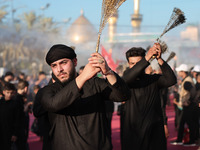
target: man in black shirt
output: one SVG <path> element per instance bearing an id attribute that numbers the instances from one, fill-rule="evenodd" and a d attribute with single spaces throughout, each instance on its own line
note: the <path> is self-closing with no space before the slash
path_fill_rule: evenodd
<path id="1" fill-rule="evenodd" d="M 105 111 L 105 105 L 104 100 L 121 101 L 126 101 L 130 97 L 130 93 L 129 89 L 123 80 L 115 73 L 110 69 L 105 60 L 99 53 L 93 53 L 89 59 L 89 63 L 85 65 L 83 72 L 78 77 L 75 68 L 77 64 L 76 54 L 72 48 L 61 44 L 59 44 L 51 47 L 46 56 L 46 61 L 50 66 L 55 77 L 55 83 L 50 84 L 42 89 L 41 100 L 42 107 L 48 112 L 50 127 L 49 137 L 51 142 L 51 148 L 54 150 L 78 150 L 82 149 L 91 150 L 108 150 L 112 149 L 111 139 Z M 102 79 L 95 77 L 98 72 L 102 72 L 106 77 L 106 79 Z"/>
<path id="2" fill-rule="evenodd" d="M 174 73 L 170 67 L 161 57 L 161 48 L 160 44 L 156 43 L 152 48 L 151 47 L 145 56 L 146 51 L 140 47 L 134 47 L 126 52 L 126 57 L 129 64 L 129 68 L 124 73 L 123 78 L 130 88 L 131 90 L 131 99 L 125 102 L 124 107 L 124 112 L 121 117 L 123 118 L 121 124 L 122 128 L 121 133 L 121 140 L 122 150 L 166 150 L 166 140 L 164 130 L 164 126 L 163 115 L 161 105 L 160 93 L 160 89 L 169 87 L 176 83 L 176 77 Z M 163 73 L 150 75 L 151 74 L 145 74 L 145 69 L 150 65 L 149 61 L 153 58 L 151 57 L 155 57 Z"/>

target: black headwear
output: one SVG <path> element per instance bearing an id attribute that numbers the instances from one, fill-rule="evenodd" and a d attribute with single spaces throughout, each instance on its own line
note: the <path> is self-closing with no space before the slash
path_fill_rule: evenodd
<path id="1" fill-rule="evenodd" d="M 76 54 L 72 48 L 65 45 L 59 44 L 55 45 L 53 45 L 48 52 L 46 56 L 46 60 L 47 64 L 52 65 L 50 64 L 60 59 L 66 58 L 71 59 L 75 58 L 76 56 Z"/>

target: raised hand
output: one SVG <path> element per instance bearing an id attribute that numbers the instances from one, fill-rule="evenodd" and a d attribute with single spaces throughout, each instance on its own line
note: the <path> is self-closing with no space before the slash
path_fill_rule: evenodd
<path id="1" fill-rule="evenodd" d="M 159 43 L 155 43 L 154 46 L 156 48 L 157 56 L 156 54 L 156 59 L 160 59 L 161 57 L 161 45 Z"/>
<path id="2" fill-rule="evenodd" d="M 101 71 L 101 69 L 97 67 L 92 66 L 92 65 L 93 64 L 89 63 L 86 65 L 85 66 L 81 74 L 78 76 L 77 77 L 75 80 L 76 80 L 77 87 L 80 89 L 81 89 L 86 81 L 90 79 L 94 76 L 99 72 Z"/>
<path id="3" fill-rule="evenodd" d="M 157 46 L 154 44 L 148 51 L 145 57 L 146 60 L 148 61 L 154 57 L 156 57 L 158 53 L 157 50 Z"/>
<path id="4" fill-rule="evenodd" d="M 91 62 L 90 64 L 89 62 L 84 68 L 82 74 L 81 72 L 81 76 L 83 73 L 83 77 L 87 78 L 85 79 L 87 80 L 91 78 L 97 74 L 97 73 L 101 71 L 101 69 L 97 67 L 92 66 Z"/>
<path id="5" fill-rule="evenodd" d="M 103 75 L 104 74 L 105 75 L 110 69 L 106 61 L 102 55 L 98 53 L 92 53 L 90 58 L 88 59 L 90 64 L 94 67 L 99 68 L 100 68 L 100 69 Z"/>

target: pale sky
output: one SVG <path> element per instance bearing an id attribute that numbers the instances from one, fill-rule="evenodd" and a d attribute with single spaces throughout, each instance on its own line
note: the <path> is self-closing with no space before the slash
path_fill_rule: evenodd
<path id="1" fill-rule="evenodd" d="M 13 18 L 17 18 L 25 12 L 35 11 L 37 15 L 44 15 L 47 17 L 51 17 L 57 22 L 62 22 L 67 19 L 71 18 L 67 24 L 63 24 L 64 27 L 69 27 L 80 15 L 81 8 L 83 9 L 85 17 L 95 26 L 97 30 L 99 26 L 101 17 L 101 12 L 102 0 L 0 0 L 0 7 L 4 5 L 8 5 L 7 11 L 11 11 L 10 12 L 6 19 L 11 21 L 12 17 L 12 6 L 16 11 Z M 154 32 L 153 29 L 158 29 L 157 32 L 162 32 L 164 27 L 166 26 L 169 20 L 173 10 L 176 7 L 180 9 L 184 12 L 187 19 L 185 24 L 180 26 L 185 27 L 192 24 L 200 26 L 200 0 L 140 0 L 140 14 L 143 15 L 143 18 L 141 26 L 149 30 L 146 32 Z M 134 0 L 126 0 L 119 9 L 119 16 L 117 24 L 119 28 L 131 28 L 131 16 L 134 12 Z M 45 4 L 51 4 L 46 10 L 42 11 L 41 8 L 47 5 Z M 181 30 L 181 27 L 174 29 L 169 33 L 174 33 L 174 31 Z"/>
<path id="2" fill-rule="evenodd" d="M 6 4 L 9 5 L 9 9 L 11 10 L 11 3 L 16 10 L 15 17 L 17 17 L 24 12 L 34 11 L 38 14 L 43 14 L 48 17 L 53 17 L 55 21 L 60 22 L 69 18 L 71 18 L 69 25 L 80 16 L 80 10 L 83 9 L 85 17 L 94 25 L 97 27 L 99 26 L 101 15 L 101 10 L 102 0 L 33 0 L 0 0 L 0 5 Z M 187 19 L 186 24 L 200 24 L 200 0 L 140 0 L 140 12 L 143 16 L 142 26 L 165 26 L 168 22 L 171 15 L 174 7 L 180 8 L 184 12 Z M 119 9 L 119 13 L 118 26 L 130 26 L 131 24 L 130 20 L 133 13 L 134 4 L 133 0 L 126 0 Z M 40 9 L 49 3 L 50 4 L 49 8 L 43 11 Z M 7 18 L 11 17 L 11 13 Z"/>

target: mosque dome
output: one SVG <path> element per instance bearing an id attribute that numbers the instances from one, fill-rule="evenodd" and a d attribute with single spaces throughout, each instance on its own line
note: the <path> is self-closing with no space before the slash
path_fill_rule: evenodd
<path id="1" fill-rule="evenodd" d="M 76 43 L 80 43 L 96 41 L 95 39 L 97 39 L 97 32 L 95 28 L 85 16 L 84 17 L 83 10 L 81 10 L 81 14 L 71 25 L 67 31 L 67 36 L 70 40 L 71 42 Z"/>

